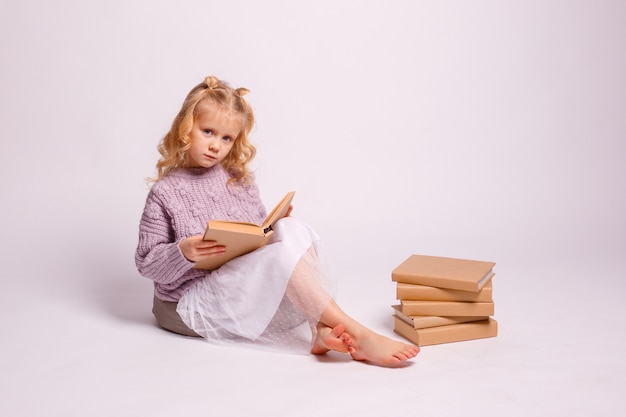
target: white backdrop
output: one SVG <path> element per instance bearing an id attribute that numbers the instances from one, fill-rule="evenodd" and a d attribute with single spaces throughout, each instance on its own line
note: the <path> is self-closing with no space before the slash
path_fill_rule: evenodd
<path id="1" fill-rule="evenodd" d="M 413 252 L 496 261 L 504 315 L 529 276 L 545 270 L 543 285 L 615 285 L 623 293 L 626 213 L 626 3 L 618 1 L 277 1 L 0 1 L 0 132 L 1 254 L 7 331 L 22 319 L 15 310 L 34 290 L 40 297 L 72 304 L 78 299 L 97 300 L 115 311 L 133 309 L 125 305 L 150 287 L 135 271 L 133 259 L 138 223 L 147 190 L 144 178 L 153 175 L 157 146 L 189 89 L 210 73 L 252 91 L 248 97 L 259 120 L 251 138 L 259 150 L 255 165 L 263 198 L 270 207 L 289 189 L 297 190 L 294 214 L 315 226 L 326 241 L 331 263 L 341 278 L 340 296 L 349 306 L 366 314 L 370 305 L 386 307 L 394 301 L 389 271 Z M 623 316 L 624 307 L 614 306 L 612 312 Z M 1 347 L 19 353 L 19 346 Z"/>

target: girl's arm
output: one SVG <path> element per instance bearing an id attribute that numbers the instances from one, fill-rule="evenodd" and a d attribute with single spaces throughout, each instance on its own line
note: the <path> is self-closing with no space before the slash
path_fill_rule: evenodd
<path id="1" fill-rule="evenodd" d="M 170 218 L 165 209 L 156 196 L 150 193 L 146 202 L 139 229 L 139 240 L 135 256 L 135 263 L 140 274 L 161 284 L 167 284 L 175 282 L 184 274 L 194 267 L 194 262 L 186 259 L 179 247 L 179 243 L 174 240 L 174 232 L 171 225 Z"/>

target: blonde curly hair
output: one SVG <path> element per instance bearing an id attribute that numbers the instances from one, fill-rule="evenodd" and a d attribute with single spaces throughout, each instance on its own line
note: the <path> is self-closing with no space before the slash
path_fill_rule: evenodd
<path id="1" fill-rule="evenodd" d="M 187 153 L 191 146 L 190 135 L 199 103 L 206 101 L 217 106 L 220 110 L 230 112 L 241 117 L 243 128 L 235 140 L 230 152 L 221 163 L 231 176 L 231 181 L 240 182 L 249 180 L 249 170 L 248 166 L 256 154 L 256 148 L 248 141 L 248 136 L 254 124 L 254 115 L 251 107 L 243 97 L 249 90 L 242 88 L 233 89 L 225 82 L 213 76 L 207 76 L 203 82 L 197 85 L 190 91 L 185 99 L 179 112 L 175 118 L 169 131 L 163 138 L 157 147 L 161 157 L 156 165 L 157 171 L 157 177 L 150 180 L 158 181 L 173 169 L 187 167 L 189 163 Z"/>

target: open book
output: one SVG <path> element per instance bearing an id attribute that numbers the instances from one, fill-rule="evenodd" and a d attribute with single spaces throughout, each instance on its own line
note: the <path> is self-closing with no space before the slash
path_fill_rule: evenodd
<path id="1" fill-rule="evenodd" d="M 196 263 L 194 267 L 200 269 L 212 270 L 217 268 L 228 261 L 236 257 L 250 252 L 267 244 L 272 234 L 275 223 L 286 215 L 295 193 L 296 192 L 292 191 L 287 193 L 268 215 L 262 225 L 258 225 L 253 223 L 221 220 L 209 220 L 203 239 L 216 241 L 220 245 L 225 246 L 226 251 L 218 256 L 206 258 Z"/>

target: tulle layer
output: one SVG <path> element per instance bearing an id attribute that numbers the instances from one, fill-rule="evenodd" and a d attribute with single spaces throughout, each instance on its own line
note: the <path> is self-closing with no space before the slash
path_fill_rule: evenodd
<path id="1" fill-rule="evenodd" d="M 309 353 L 320 315 L 332 297 L 335 285 L 326 270 L 321 258 L 319 237 L 311 227 L 290 216 L 277 222 L 270 244 L 248 254 L 232 260 L 218 269 L 207 274 L 205 278 L 186 290 L 178 304 L 177 311 L 186 325 L 210 342 L 218 344 L 237 345 L 283 352 L 298 353 Z"/>

